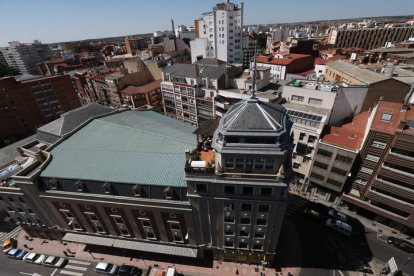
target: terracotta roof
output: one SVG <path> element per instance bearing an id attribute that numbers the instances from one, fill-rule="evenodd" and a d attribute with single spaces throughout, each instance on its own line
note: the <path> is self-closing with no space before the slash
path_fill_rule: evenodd
<path id="1" fill-rule="evenodd" d="M 144 94 L 155 90 L 159 88 L 162 81 L 163 80 L 157 80 L 152 82 L 151 82 L 142 86 L 129 86 L 121 91 L 122 94 L 133 95 L 140 94 Z"/>
<path id="2" fill-rule="evenodd" d="M 292 61 L 304 58 L 309 57 L 309 55 L 295 54 L 290 54 L 286 57 L 288 58 L 275 58 L 271 56 L 265 56 L 261 55 L 256 57 L 256 61 L 259 63 L 271 64 L 278 65 L 287 65 L 291 63 Z M 254 61 L 253 57 L 250 61 Z"/>
<path id="3" fill-rule="evenodd" d="M 319 58 L 315 58 L 314 64 L 317 65 L 324 65 L 328 62 L 326 60 L 318 57 Z"/>
<path id="4" fill-rule="evenodd" d="M 380 101 L 377 108 L 375 116 L 373 120 L 371 128 L 373 131 L 377 131 L 386 133 L 391 134 L 395 134 L 396 131 L 401 121 L 414 121 L 414 110 L 411 106 L 407 111 L 402 111 L 403 104 L 390 102 Z M 383 119 L 383 114 L 388 114 L 392 116 L 388 121 Z"/>
<path id="5" fill-rule="evenodd" d="M 366 125 L 371 112 L 364 112 L 357 115 L 352 118 L 352 122 L 344 124 L 340 127 L 330 127 L 329 132 L 322 138 L 322 142 L 330 144 L 336 146 L 352 150 L 358 150 L 361 148 L 363 140 L 365 133 Z"/>
<path id="6" fill-rule="evenodd" d="M 295 74 L 305 77 L 315 73 L 315 70 L 313 69 L 311 69 L 306 71 L 295 73 Z"/>

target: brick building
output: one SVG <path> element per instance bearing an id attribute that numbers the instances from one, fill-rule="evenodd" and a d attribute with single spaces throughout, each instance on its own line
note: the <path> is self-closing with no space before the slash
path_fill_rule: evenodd
<path id="1" fill-rule="evenodd" d="M 123 104 L 125 104 L 134 108 L 139 108 L 146 105 L 153 107 L 155 111 L 160 112 L 162 111 L 162 96 L 160 86 L 162 80 L 157 80 L 141 86 L 129 86 L 125 88 L 121 91 L 122 100 Z"/>
<path id="2" fill-rule="evenodd" d="M 309 55 L 297 54 L 291 54 L 279 53 L 272 56 L 266 56 L 258 55 L 256 58 L 257 66 L 269 67 L 271 69 L 270 73 L 274 76 L 279 79 L 286 79 L 286 75 L 289 73 L 297 73 L 306 71 L 314 69 L 314 60 L 315 58 Z M 253 67 L 253 59 L 251 59 L 250 69 Z"/>
<path id="3" fill-rule="evenodd" d="M 347 194 L 342 195 L 342 199 L 355 209 L 382 223 L 401 230 L 407 230 L 412 236 L 414 229 L 414 125 L 414 111 L 411 106 L 395 103 L 381 101 L 373 111 L 372 123 L 360 153 L 362 162 L 352 180 L 352 186 Z"/>
<path id="4" fill-rule="evenodd" d="M 26 136 L 33 133 L 36 128 L 58 118 L 63 113 L 71 110 L 80 106 L 80 103 L 72 84 L 70 77 L 62 74 L 57 76 L 45 77 L 19 80 L 17 77 L 7 77 L 0 79 L 0 122 L 0 138 L 3 139 L 14 137 Z"/>

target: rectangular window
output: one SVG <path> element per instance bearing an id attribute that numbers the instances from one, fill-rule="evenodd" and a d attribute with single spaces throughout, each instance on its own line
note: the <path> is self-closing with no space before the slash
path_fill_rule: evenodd
<path id="1" fill-rule="evenodd" d="M 229 223 L 234 223 L 235 219 L 234 217 L 230 216 L 225 216 L 224 218 L 224 222 Z"/>
<path id="2" fill-rule="evenodd" d="M 303 140 L 306 135 L 306 133 L 302 133 L 301 131 L 299 138 L 300 141 Z"/>
<path id="3" fill-rule="evenodd" d="M 373 147 L 379 148 L 381 149 L 385 149 L 386 145 L 387 144 L 382 142 L 376 141 L 374 140 L 371 145 Z"/>
<path id="4" fill-rule="evenodd" d="M 317 155 L 318 154 L 326 157 L 330 157 L 332 156 L 332 152 L 327 151 L 322 149 L 318 149 Z"/>
<path id="5" fill-rule="evenodd" d="M 358 178 L 355 180 L 355 184 L 356 183 L 363 185 L 366 185 L 367 183 L 367 181 L 362 179 L 363 178 Z"/>
<path id="6" fill-rule="evenodd" d="M 263 169 L 264 161 L 264 159 L 255 159 L 254 162 L 254 169 Z"/>
<path id="7" fill-rule="evenodd" d="M 244 169 L 244 162 L 245 160 L 241 158 L 236 158 L 235 161 L 235 168 L 238 169 Z"/>
<path id="8" fill-rule="evenodd" d="M 197 182 L 196 187 L 198 193 L 202 193 L 207 192 L 207 185 L 203 183 L 198 183 Z"/>
<path id="9" fill-rule="evenodd" d="M 315 161 L 314 164 L 314 166 L 320 168 L 324 170 L 327 170 L 328 166 L 328 165 L 322 163 L 317 161 Z"/>
<path id="10" fill-rule="evenodd" d="M 313 98 L 309 98 L 308 102 L 309 104 L 318 105 L 322 105 L 322 100 L 320 99 Z"/>
<path id="11" fill-rule="evenodd" d="M 304 101 L 304 97 L 302 96 L 292 95 L 291 99 L 295 101 L 299 101 L 303 102 Z"/>
<path id="12" fill-rule="evenodd" d="M 234 168 L 234 159 L 232 158 L 225 158 L 225 168 Z"/>
<path id="13" fill-rule="evenodd" d="M 224 193 L 227 194 L 235 194 L 235 186 L 225 186 L 224 189 Z"/>
<path id="14" fill-rule="evenodd" d="M 246 186 L 242 188 L 242 194 L 245 195 L 253 195 L 253 187 L 249 186 Z"/>
<path id="15" fill-rule="evenodd" d="M 229 247 L 233 248 L 234 246 L 234 245 L 233 241 L 225 241 L 224 245 L 225 247 Z"/>
<path id="16" fill-rule="evenodd" d="M 372 174 L 373 172 L 373 170 L 365 167 L 361 167 L 360 171 L 368 174 Z"/>
<path id="17" fill-rule="evenodd" d="M 340 182 L 329 178 L 327 181 L 327 183 L 328 183 L 335 186 L 340 187 L 341 187 L 343 183 Z"/>
<path id="18" fill-rule="evenodd" d="M 267 212 L 265 213 L 269 212 L 269 207 L 270 209 L 269 205 L 263 204 L 259 204 L 258 207 L 258 212 Z"/>
<path id="19" fill-rule="evenodd" d="M 334 167 L 332 167 L 331 172 L 344 176 L 348 175 L 347 174 L 347 171 Z"/>
<path id="20" fill-rule="evenodd" d="M 264 196 L 271 196 L 272 192 L 272 188 L 268 187 L 262 187 L 261 190 L 261 195 Z"/>
<path id="21" fill-rule="evenodd" d="M 263 226 L 267 225 L 267 220 L 265 219 L 257 219 L 256 224 L 258 225 L 262 225 Z"/>
<path id="22" fill-rule="evenodd" d="M 252 205 L 250 204 L 244 203 L 242 204 L 241 205 L 241 211 L 251 211 L 252 207 Z"/>
<path id="23" fill-rule="evenodd" d="M 265 168 L 266 170 L 270 170 L 274 169 L 275 161 L 274 159 L 265 159 Z"/>
<path id="24" fill-rule="evenodd" d="M 381 116 L 381 120 L 386 121 L 390 121 L 392 117 L 392 114 L 387 113 L 383 113 Z"/>
<path id="25" fill-rule="evenodd" d="M 352 162 L 353 158 L 338 154 L 336 156 L 336 160 L 342 162 L 350 164 Z"/>
<path id="26" fill-rule="evenodd" d="M 263 245 L 261 244 L 254 244 L 253 247 L 254 250 L 263 250 Z"/>
<path id="27" fill-rule="evenodd" d="M 371 154 L 367 154 L 365 158 L 366 159 L 374 162 L 378 162 L 379 161 L 379 157 Z"/>
<path id="28" fill-rule="evenodd" d="M 240 218 L 240 224 L 250 224 L 250 218 Z"/>
<path id="29" fill-rule="evenodd" d="M 310 176 L 316 179 L 324 181 L 322 180 L 324 180 L 324 176 L 313 172 L 311 172 Z"/>
<path id="30" fill-rule="evenodd" d="M 239 248 L 246 249 L 248 248 L 248 244 L 245 242 L 239 242 Z"/>

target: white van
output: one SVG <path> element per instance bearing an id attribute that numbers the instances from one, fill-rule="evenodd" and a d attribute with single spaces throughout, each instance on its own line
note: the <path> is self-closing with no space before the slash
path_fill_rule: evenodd
<path id="1" fill-rule="evenodd" d="M 346 235 L 349 236 L 352 234 L 352 226 L 351 226 L 346 223 L 339 220 L 332 219 L 328 219 L 325 224 L 333 229 L 337 230 L 337 231 Z"/>

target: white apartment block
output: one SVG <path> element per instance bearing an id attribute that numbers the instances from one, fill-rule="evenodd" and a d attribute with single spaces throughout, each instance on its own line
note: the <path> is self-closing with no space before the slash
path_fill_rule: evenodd
<path id="1" fill-rule="evenodd" d="M 9 66 L 19 70 L 23 74 L 31 74 L 35 75 L 40 74 L 37 64 L 44 61 L 52 58 L 52 54 L 51 50 L 48 45 L 47 45 L 35 40 L 33 44 L 26 44 L 20 43 L 16 41 L 11 41 L 13 42 L 9 42 L 9 47 L 4 47 L 0 48 L 0 51 L 3 55 L 5 60 Z"/>
<path id="2" fill-rule="evenodd" d="M 201 19 L 195 20 L 196 39 L 190 42 L 192 62 L 196 62 L 197 56 L 203 56 L 203 58 L 215 58 L 230 63 L 241 63 L 243 58 L 242 49 L 242 41 L 243 11 L 243 3 L 239 5 L 239 6 L 228 1 L 225 3 L 219 3 L 214 7 L 212 12 L 203 13 Z"/>

